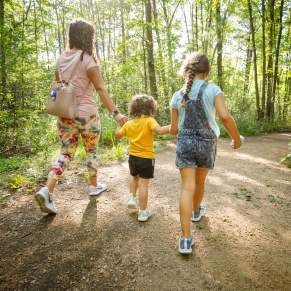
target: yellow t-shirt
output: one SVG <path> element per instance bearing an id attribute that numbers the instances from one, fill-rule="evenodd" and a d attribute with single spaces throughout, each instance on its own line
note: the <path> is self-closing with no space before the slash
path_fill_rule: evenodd
<path id="1" fill-rule="evenodd" d="M 119 132 L 123 137 L 127 137 L 130 143 L 129 150 L 129 154 L 135 156 L 145 158 L 154 159 L 153 132 L 158 124 L 156 120 L 152 117 L 148 116 L 142 116 L 129 121 L 125 123 Z"/>

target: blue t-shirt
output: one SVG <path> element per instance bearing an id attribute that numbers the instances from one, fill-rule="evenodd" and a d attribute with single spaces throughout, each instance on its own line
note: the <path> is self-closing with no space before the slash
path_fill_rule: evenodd
<path id="1" fill-rule="evenodd" d="M 222 93 L 222 90 L 217 85 L 210 83 L 204 91 L 202 98 L 205 112 L 210 126 L 215 133 L 218 138 L 220 134 L 220 130 L 215 118 L 216 113 L 215 104 L 215 97 Z M 177 109 L 179 114 L 179 129 L 183 128 L 185 117 L 185 108 L 181 106 L 181 102 L 183 97 L 180 90 L 174 93 L 172 98 L 170 102 L 170 108 Z M 191 100 L 196 100 L 198 95 L 199 90 L 201 86 L 205 81 L 203 80 L 195 80 L 192 85 L 191 89 L 188 96 Z"/>

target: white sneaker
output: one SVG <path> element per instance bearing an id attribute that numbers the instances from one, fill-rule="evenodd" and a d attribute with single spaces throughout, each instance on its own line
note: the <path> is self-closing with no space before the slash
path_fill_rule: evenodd
<path id="1" fill-rule="evenodd" d="M 203 203 L 200 204 L 199 211 L 200 212 L 196 213 L 193 211 L 192 210 L 192 215 L 191 220 L 194 222 L 199 222 L 201 220 L 202 216 L 204 216 L 206 211 L 206 207 L 205 203 L 201 202 Z"/>
<path id="2" fill-rule="evenodd" d="M 57 213 L 57 209 L 55 207 L 53 202 L 53 198 L 52 193 L 49 192 L 47 187 L 42 187 L 35 195 L 35 199 L 39 206 L 41 211 L 47 213 L 51 213 L 55 214 Z"/>
<path id="3" fill-rule="evenodd" d="M 138 207 L 137 199 L 134 195 L 133 197 L 133 193 L 132 195 L 131 193 L 128 199 L 127 205 L 128 209 L 137 209 Z"/>
<path id="4" fill-rule="evenodd" d="M 138 221 L 144 222 L 148 220 L 151 216 L 151 213 L 150 212 L 147 208 L 143 210 L 139 209 L 138 216 Z"/>
<path id="5" fill-rule="evenodd" d="M 96 187 L 91 185 L 89 187 L 89 195 L 91 196 L 95 196 L 100 195 L 100 194 L 108 189 L 107 185 L 104 183 L 97 183 L 97 186 Z"/>

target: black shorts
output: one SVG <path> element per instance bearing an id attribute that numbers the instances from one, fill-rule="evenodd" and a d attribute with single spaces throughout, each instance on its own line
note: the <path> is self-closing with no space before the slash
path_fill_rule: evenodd
<path id="1" fill-rule="evenodd" d="M 128 163 L 129 163 L 130 174 L 133 176 L 138 176 L 142 178 L 149 179 L 154 177 L 154 167 L 155 161 L 154 159 L 144 158 L 133 156 L 131 155 L 130 154 Z"/>

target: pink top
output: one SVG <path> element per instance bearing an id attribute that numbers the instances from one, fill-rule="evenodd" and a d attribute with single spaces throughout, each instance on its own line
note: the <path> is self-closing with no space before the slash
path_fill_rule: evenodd
<path id="1" fill-rule="evenodd" d="M 87 75 L 87 70 L 93 67 L 98 67 L 98 65 L 91 55 L 84 53 L 82 62 L 80 58 L 82 51 L 77 49 L 72 49 L 62 53 L 57 61 L 56 65 L 56 69 L 61 70 L 61 79 L 68 81 L 71 75 L 71 84 L 75 86 L 76 97 L 78 106 L 77 107 L 77 117 L 88 117 L 97 114 L 96 103 L 96 99 L 93 95 L 93 86 L 90 80 Z"/>

